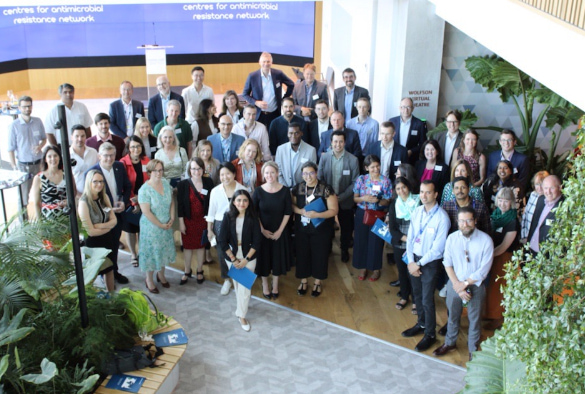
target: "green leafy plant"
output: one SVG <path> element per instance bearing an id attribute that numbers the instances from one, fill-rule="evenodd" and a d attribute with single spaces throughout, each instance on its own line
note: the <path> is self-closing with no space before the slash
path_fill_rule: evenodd
<path id="1" fill-rule="evenodd" d="M 140 291 L 135 291 L 128 288 L 125 288 L 120 290 L 118 297 L 124 304 L 129 318 L 133 323 L 137 333 L 150 333 L 158 328 L 168 326 L 169 319 L 171 318 L 159 312 L 148 296 Z M 154 308 L 154 312 L 150 309 L 149 300 Z"/>

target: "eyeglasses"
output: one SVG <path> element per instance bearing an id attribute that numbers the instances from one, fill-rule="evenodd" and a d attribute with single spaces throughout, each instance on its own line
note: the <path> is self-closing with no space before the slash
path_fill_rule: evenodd
<path id="1" fill-rule="evenodd" d="M 141 146 L 139 145 L 135 145 L 137 146 L 129 146 L 129 149 L 132 150 L 141 149 Z"/>
<path id="2" fill-rule="evenodd" d="M 460 122 L 456 120 L 454 121 L 446 121 L 447 124 L 455 124 Z"/>
<path id="3" fill-rule="evenodd" d="M 458 223 L 461 224 L 466 224 L 470 225 L 475 223 L 475 219 L 458 219 Z"/>
<path id="4" fill-rule="evenodd" d="M 191 171 L 203 171 L 203 168 L 191 168 Z"/>
<path id="5" fill-rule="evenodd" d="M 411 109 L 412 111 L 413 107 L 411 106 L 400 106 L 400 109 Z"/>
<path id="6" fill-rule="evenodd" d="M 317 173 L 314 171 L 310 172 L 303 172 L 302 175 L 303 177 L 308 176 L 313 176 Z"/>
<path id="7" fill-rule="evenodd" d="M 101 154 L 101 157 L 106 158 L 115 158 L 115 154 Z"/>
<path id="8" fill-rule="evenodd" d="M 106 183 L 102 180 L 93 180 L 92 183 L 95 184 L 103 184 Z"/>
<path id="9" fill-rule="evenodd" d="M 499 139 L 500 143 L 511 143 L 515 140 L 511 139 L 500 139 L 500 141 Z"/>

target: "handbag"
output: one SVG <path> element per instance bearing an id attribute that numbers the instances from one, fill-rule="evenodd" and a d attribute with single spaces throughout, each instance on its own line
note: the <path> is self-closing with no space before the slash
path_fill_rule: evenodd
<path id="1" fill-rule="evenodd" d="M 386 214 L 384 211 L 382 211 L 366 209 L 364 213 L 363 220 L 363 224 L 370 226 L 374 225 L 374 224 L 378 218 L 379 219 L 383 220 L 383 219 Z"/>

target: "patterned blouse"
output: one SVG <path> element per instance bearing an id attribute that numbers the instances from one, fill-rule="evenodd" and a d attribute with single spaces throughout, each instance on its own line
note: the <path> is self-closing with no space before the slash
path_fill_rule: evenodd
<path id="1" fill-rule="evenodd" d="M 462 150 L 458 148 L 457 153 L 457 160 L 465 160 L 470 166 L 472 174 L 472 182 L 475 183 L 479 181 L 480 179 L 479 162 L 479 158 L 477 159 L 473 156 L 468 156 L 464 155 Z"/>
<path id="2" fill-rule="evenodd" d="M 377 181 L 372 180 L 369 174 L 362 175 L 357 178 L 353 189 L 354 194 L 361 196 L 370 195 L 378 196 L 380 200 L 389 200 L 392 196 L 392 185 L 390 179 L 382 175 L 380 177 Z M 378 203 L 359 202 L 358 207 L 362 209 L 384 210 L 386 207 L 379 206 Z"/>

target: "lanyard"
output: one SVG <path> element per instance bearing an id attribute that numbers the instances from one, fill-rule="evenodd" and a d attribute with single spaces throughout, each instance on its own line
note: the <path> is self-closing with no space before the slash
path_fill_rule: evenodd
<path id="1" fill-rule="evenodd" d="M 430 216 L 424 225 L 424 227 L 422 223 L 424 214 L 424 208 L 423 206 L 423 211 L 421 214 L 420 222 L 419 227 L 420 227 L 417 239 L 420 239 L 420 237 L 432 219 L 434 215 L 438 210 L 439 208 L 438 203 L 433 209 L 430 214 Z"/>

